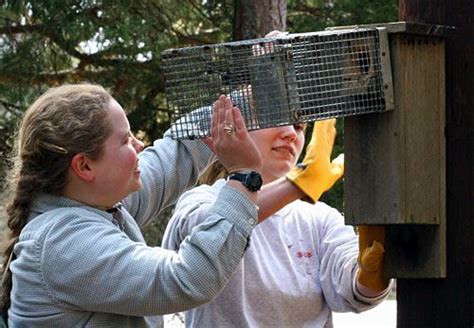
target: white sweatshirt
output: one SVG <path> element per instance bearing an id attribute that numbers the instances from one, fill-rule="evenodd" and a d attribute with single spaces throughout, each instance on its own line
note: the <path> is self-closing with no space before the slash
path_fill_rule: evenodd
<path id="1" fill-rule="evenodd" d="M 372 308 L 388 296 L 389 289 L 382 295 L 374 299 L 364 297 L 358 293 L 355 287 L 355 274 L 357 270 L 358 240 L 352 226 L 345 226 L 343 216 L 335 209 L 321 202 L 314 205 L 301 201 L 295 201 L 282 209 L 257 226 L 252 233 L 249 247 L 242 261 L 221 294 L 208 303 L 185 313 L 185 322 L 187 327 L 332 327 L 332 311 L 341 312 L 359 312 Z M 224 184 L 224 180 L 219 180 L 213 186 L 203 185 L 184 193 L 176 205 L 175 213 L 169 223 L 163 239 L 163 248 L 178 249 L 181 242 L 190 234 L 192 229 L 204 220 L 218 193 Z"/>

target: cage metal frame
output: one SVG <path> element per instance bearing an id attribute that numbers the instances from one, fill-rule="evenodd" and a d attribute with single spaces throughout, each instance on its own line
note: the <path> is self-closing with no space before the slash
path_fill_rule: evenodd
<path id="1" fill-rule="evenodd" d="M 162 54 L 162 65 L 166 81 L 166 93 L 168 109 L 172 112 L 173 123 L 171 130 L 172 137 L 178 139 L 190 139 L 210 136 L 212 104 L 222 94 L 227 94 L 241 111 L 249 131 L 283 125 L 377 112 L 383 112 L 394 108 L 393 86 L 387 30 L 382 27 L 356 28 L 293 34 L 283 34 L 272 37 L 209 45 L 165 50 Z"/>

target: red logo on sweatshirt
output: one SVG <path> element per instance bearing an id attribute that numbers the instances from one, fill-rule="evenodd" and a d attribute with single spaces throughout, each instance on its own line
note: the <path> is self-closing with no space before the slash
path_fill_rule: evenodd
<path id="1" fill-rule="evenodd" d="M 311 250 L 307 250 L 309 251 L 304 252 L 306 251 L 297 251 L 296 253 L 296 257 L 299 258 L 303 258 L 303 257 L 307 258 L 311 258 L 313 255 Z"/>

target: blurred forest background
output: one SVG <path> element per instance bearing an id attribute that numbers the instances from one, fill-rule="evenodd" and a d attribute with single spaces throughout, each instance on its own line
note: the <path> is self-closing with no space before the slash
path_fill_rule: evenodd
<path id="1" fill-rule="evenodd" d="M 319 31 L 331 26 L 337 26 L 397 21 L 397 0 L 269 0 L 263 1 L 241 0 L 182 0 L 178 1 L 164 0 L 3 0 L 0 9 L 0 189 L 4 187 L 6 175 L 9 164 L 7 159 L 15 140 L 14 131 L 23 113 L 31 102 L 48 88 L 59 84 L 86 81 L 97 83 L 107 87 L 126 111 L 133 131 L 147 144 L 160 137 L 170 125 L 171 114 L 166 107 L 165 98 L 164 78 L 160 66 L 160 53 L 166 49 L 209 44 L 261 37 L 272 30 L 276 29 L 293 33 Z M 171 208 L 162 214 L 162 219 L 147 227 L 146 238 L 151 245 L 159 244 L 162 232 L 171 213 Z M 342 181 L 324 195 L 322 200 L 343 211 Z M 334 156 L 342 151 L 343 134 L 341 120 L 338 124 L 338 136 Z M 0 206 L 1 216 L 5 213 Z"/>

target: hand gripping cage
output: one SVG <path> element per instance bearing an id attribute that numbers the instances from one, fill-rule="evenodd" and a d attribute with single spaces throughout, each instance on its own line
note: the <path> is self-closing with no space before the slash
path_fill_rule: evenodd
<path id="1" fill-rule="evenodd" d="M 393 108 L 393 93 L 387 32 L 384 28 L 371 27 L 325 31 L 299 34 L 282 34 L 275 37 L 168 50 L 162 52 L 162 63 L 166 81 L 167 105 L 173 114 L 172 137 L 179 139 L 191 139 L 210 135 L 212 104 L 222 94 L 227 94 L 243 114 L 248 130 L 252 130 L 337 117 L 385 111 Z"/>

